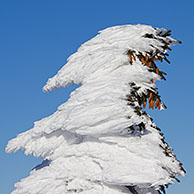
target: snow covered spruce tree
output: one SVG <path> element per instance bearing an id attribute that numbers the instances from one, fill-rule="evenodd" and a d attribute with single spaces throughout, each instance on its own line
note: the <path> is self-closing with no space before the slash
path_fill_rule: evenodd
<path id="1" fill-rule="evenodd" d="M 14 194 L 73 194 L 77 193 L 84 194 L 157 194 L 165 192 L 165 187 L 178 180 L 176 177 L 185 173 L 181 163 L 177 160 L 171 149 L 165 141 L 160 129 L 153 123 L 152 119 L 144 110 L 146 105 L 153 109 L 164 109 L 165 105 L 162 101 L 155 85 L 156 80 L 165 79 L 165 73 L 159 70 L 156 61 L 167 61 L 167 50 L 171 50 L 170 46 L 181 42 L 169 37 L 170 30 L 155 28 L 145 25 L 127 25 L 108 28 L 102 31 L 95 37 L 83 44 L 76 53 L 69 57 L 66 64 L 54 77 L 49 79 L 43 90 L 47 92 L 73 84 L 82 85 L 72 93 L 69 100 L 60 106 L 54 114 L 35 123 L 32 129 L 20 134 L 9 142 L 6 149 L 7 153 L 25 150 L 25 154 L 32 154 L 36 157 L 43 157 L 43 163 L 34 168 L 28 177 L 15 184 Z"/>

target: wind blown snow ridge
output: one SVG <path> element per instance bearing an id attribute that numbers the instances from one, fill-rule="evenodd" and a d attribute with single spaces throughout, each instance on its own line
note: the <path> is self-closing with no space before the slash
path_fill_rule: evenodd
<path id="1" fill-rule="evenodd" d="M 26 154 L 33 154 L 37 157 L 41 156 L 44 160 L 49 161 L 49 165 L 31 171 L 31 175 L 15 185 L 14 194 L 60 194 L 64 193 L 97 194 L 121 194 L 125 193 L 152 194 L 158 194 L 160 189 L 176 180 L 176 176 L 185 174 L 183 169 L 163 137 L 159 130 L 142 108 L 142 104 L 146 105 L 148 96 L 151 108 L 155 107 L 159 109 L 166 108 L 156 91 L 155 81 L 164 78 L 162 73 L 156 68 L 152 59 L 165 60 L 168 47 L 179 42 L 169 36 L 169 31 L 144 25 L 127 25 L 111 27 L 99 32 L 97 36 L 83 44 L 76 53 L 69 57 L 67 62 L 55 76 L 49 79 L 42 91 L 47 92 L 73 84 L 81 84 L 81 86 L 72 93 L 68 101 L 60 106 L 56 112 L 50 116 L 34 123 L 34 127 L 28 131 L 20 134 L 9 142 L 5 150 L 9 153 L 24 149 Z"/>

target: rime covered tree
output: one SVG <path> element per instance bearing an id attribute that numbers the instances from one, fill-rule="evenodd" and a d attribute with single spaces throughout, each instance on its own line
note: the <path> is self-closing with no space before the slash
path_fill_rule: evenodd
<path id="1" fill-rule="evenodd" d="M 166 108 L 157 90 L 155 82 L 165 78 L 166 73 L 158 68 L 157 61 L 165 61 L 169 63 L 167 51 L 172 49 L 169 47 L 181 42 L 170 37 L 170 30 L 155 28 L 144 25 L 126 25 L 111 27 L 99 32 L 97 36 L 83 44 L 76 53 L 69 57 L 67 62 L 55 76 L 49 79 L 42 91 L 47 92 L 73 84 L 80 84 L 81 86 L 73 92 L 67 102 L 59 106 L 56 112 L 50 116 L 34 123 L 34 127 L 9 141 L 6 149 L 7 153 L 25 150 L 25 154 L 32 154 L 36 157 L 43 157 L 43 163 L 34 168 L 28 177 L 15 184 L 15 190 L 11 193 L 16 194 L 73 194 L 77 193 L 84 194 L 158 194 L 163 192 L 168 185 L 178 180 L 177 176 L 184 175 L 185 171 L 170 147 L 165 141 L 162 133 L 144 109 L 147 105 L 150 109 L 162 109 Z"/>

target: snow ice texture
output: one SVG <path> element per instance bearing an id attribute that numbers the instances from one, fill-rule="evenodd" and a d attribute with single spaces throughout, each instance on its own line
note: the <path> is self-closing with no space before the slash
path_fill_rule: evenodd
<path id="1" fill-rule="evenodd" d="M 66 64 L 62 67 L 54 77 L 50 78 L 42 90 L 46 92 L 65 87 L 72 84 L 80 84 L 81 86 L 71 93 L 69 100 L 65 103 L 59 106 L 56 112 L 50 116 L 34 123 L 34 127 L 26 132 L 20 134 L 14 139 L 10 140 L 6 148 L 6 153 L 15 152 L 19 150 L 25 150 L 25 154 L 32 154 L 36 157 L 43 157 L 43 163 L 34 168 L 30 173 L 30 176 L 15 184 L 15 189 L 11 194 L 73 194 L 77 193 L 84 194 L 158 194 L 162 185 L 172 184 L 176 176 L 184 175 L 179 162 L 174 155 L 166 156 L 164 149 L 166 143 L 162 141 L 162 137 L 156 126 L 148 115 L 144 114 L 139 115 L 134 112 L 134 107 L 129 105 L 126 96 L 130 94 L 132 90 L 130 83 L 134 83 L 139 87 L 138 94 L 140 95 L 148 89 L 156 88 L 155 81 L 161 78 L 158 74 L 150 71 L 138 58 L 131 64 L 127 54 L 128 50 L 132 50 L 135 54 L 140 53 L 144 55 L 149 52 L 158 50 L 165 53 L 164 44 L 156 38 L 149 38 L 144 35 L 151 34 L 156 37 L 167 30 L 144 25 L 125 25 L 119 26 L 111 27 L 99 32 L 99 34 L 82 45 L 77 52 L 69 57 Z M 146 125 L 143 131 L 132 133 L 129 132 L 129 126 L 137 126 L 142 122 Z M 176 40 L 169 37 L 160 37 L 172 45 L 177 44 Z"/>

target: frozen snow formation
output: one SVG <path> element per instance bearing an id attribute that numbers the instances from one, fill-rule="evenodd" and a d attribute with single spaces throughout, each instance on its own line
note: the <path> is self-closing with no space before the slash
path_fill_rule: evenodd
<path id="1" fill-rule="evenodd" d="M 43 163 L 32 170 L 29 177 L 22 179 L 21 182 L 15 184 L 15 189 L 12 194 L 115 194 L 158 194 L 163 192 L 165 187 L 177 180 L 177 176 L 185 174 L 184 170 L 169 146 L 165 141 L 160 129 L 153 123 L 151 117 L 144 111 L 147 101 L 150 108 L 166 108 L 161 100 L 155 84 L 156 80 L 164 79 L 164 72 L 160 71 L 156 65 L 156 61 L 167 60 L 167 50 L 174 44 L 181 42 L 169 37 L 170 31 L 145 25 L 126 25 L 112 27 L 99 32 L 97 36 L 83 44 L 76 53 L 68 58 L 67 62 L 55 76 L 49 79 L 43 90 L 47 92 L 73 84 L 80 84 L 81 86 L 73 92 L 67 102 L 59 106 L 56 112 L 50 116 L 34 123 L 34 127 L 10 140 L 6 148 L 6 153 L 15 152 L 19 150 L 25 150 L 25 154 L 32 154 L 36 157 L 43 157 Z"/>

